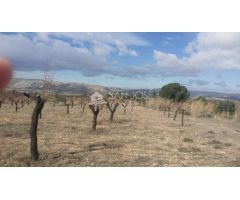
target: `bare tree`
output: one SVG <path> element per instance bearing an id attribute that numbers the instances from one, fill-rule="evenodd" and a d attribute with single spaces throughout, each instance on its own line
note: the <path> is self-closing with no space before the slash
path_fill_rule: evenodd
<path id="1" fill-rule="evenodd" d="M 74 106 L 74 98 L 72 98 L 71 101 L 71 108 L 75 107 Z"/>
<path id="2" fill-rule="evenodd" d="M 180 108 L 177 108 L 175 112 L 174 119 L 175 121 L 178 113 L 179 110 L 180 112 Z"/>
<path id="3" fill-rule="evenodd" d="M 181 117 L 181 125 L 184 126 L 184 121 L 185 109 L 183 108 L 183 104 L 181 101 L 177 106 L 174 117 L 174 120 L 176 120 L 178 112 L 181 112 L 182 116 Z"/>
<path id="4" fill-rule="evenodd" d="M 126 109 L 128 105 L 129 101 L 127 100 L 122 100 L 121 104 L 124 109 L 124 114 L 126 114 Z"/>
<path id="5" fill-rule="evenodd" d="M 39 156 L 37 141 L 37 136 L 38 120 L 40 115 L 41 117 L 42 110 L 45 104 L 49 92 L 49 88 L 52 82 L 53 78 L 53 74 L 49 75 L 49 74 L 48 70 L 45 70 L 43 76 L 43 85 L 41 93 L 35 98 L 33 96 L 33 99 L 35 99 L 36 103 L 32 113 L 31 124 L 29 134 L 30 132 L 31 147 L 30 145 L 31 158 L 34 160 L 38 160 Z"/>
<path id="6" fill-rule="evenodd" d="M 15 104 L 15 110 L 17 113 L 18 109 L 18 106 L 19 100 L 17 99 L 16 98 L 14 102 Z"/>
<path id="7" fill-rule="evenodd" d="M 113 101 L 115 102 L 109 102 L 109 101 L 106 97 L 105 100 L 107 102 L 107 106 L 110 112 L 110 114 L 109 121 L 112 122 L 113 121 L 113 117 L 116 110 L 119 104 L 120 103 Z"/>
<path id="8" fill-rule="evenodd" d="M 186 110 L 182 109 L 182 114 L 181 123 L 183 127 L 184 125 L 184 117 L 185 111 Z"/>
<path id="9" fill-rule="evenodd" d="M 67 100 L 65 104 L 67 108 L 67 114 L 69 114 L 69 111 L 70 101 Z"/>
<path id="10" fill-rule="evenodd" d="M 92 130 L 96 130 L 97 122 L 97 117 L 99 113 L 99 109 L 100 110 L 98 105 L 90 104 L 89 107 L 91 110 L 93 114 L 93 115 Z"/>
<path id="11" fill-rule="evenodd" d="M 40 114 L 43 108 L 45 103 L 45 99 L 41 98 L 40 94 L 36 99 L 36 104 L 32 114 L 31 123 L 30 131 L 31 147 L 30 145 L 31 158 L 34 160 L 38 160 L 39 155 L 37 141 L 37 137 L 38 119 Z"/>
<path id="12" fill-rule="evenodd" d="M 82 111 L 83 113 L 88 102 L 87 98 L 84 98 L 84 96 L 81 100 L 81 105 Z"/>

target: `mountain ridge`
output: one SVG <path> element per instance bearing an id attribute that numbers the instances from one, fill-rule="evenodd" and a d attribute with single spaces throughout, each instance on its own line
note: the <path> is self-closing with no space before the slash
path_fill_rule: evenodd
<path id="1" fill-rule="evenodd" d="M 54 81 L 51 85 L 51 90 L 57 93 L 70 94 L 80 94 L 87 95 L 91 94 L 96 91 L 100 92 L 101 93 L 106 94 L 112 91 L 126 92 L 143 91 L 147 91 L 153 94 L 157 94 L 160 90 L 160 88 L 150 89 L 129 89 L 117 87 L 111 87 L 93 84 L 79 83 L 70 82 L 66 83 L 58 81 Z M 21 92 L 34 92 L 42 89 L 43 83 L 44 82 L 40 79 L 38 79 L 14 78 L 10 84 L 7 89 L 10 90 L 17 90 Z M 240 100 L 240 94 L 232 93 L 215 92 L 209 91 L 190 91 L 191 96 L 192 98 L 196 97 L 201 96 L 208 98 L 213 98 L 237 100 Z"/>

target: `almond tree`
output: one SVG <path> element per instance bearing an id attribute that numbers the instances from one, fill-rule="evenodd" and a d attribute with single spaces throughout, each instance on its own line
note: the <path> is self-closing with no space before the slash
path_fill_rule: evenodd
<path id="1" fill-rule="evenodd" d="M 68 99 L 65 104 L 67 108 L 67 114 L 69 114 L 69 110 L 70 102 Z"/>
<path id="2" fill-rule="evenodd" d="M 128 105 L 129 101 L 127 100 L 122 100 L 121 104 L 124 109 L 124 114 L 126 114 L 126 108 Z"/>
<path id="3" fill-rule="evenodd" d="M 18 106 L 19 100 L 17 99 L 14 100 L 15 106 L 15 110 L 17 113 L 18 109 Z"/>
<path id="4" fill-rule="evenodd" d="M 89 108 L 90 108 L 93 114 L 92 129 L 92 130 L 96 130 L 97 122 L 97 117 L 99 113 L 100 108 L 99 110 L 99 105 L 93 104 L 89 104 Z"/>
<path id="5" fill-rule="evenodd" d="M 49 74 L 48 70 L 44 71 L 43 80 L 43 85 L 42 89 L 41 94 L 37 95 L 37 97 L 33 97 L 33 98 L 36 102 L 35 106 L 32 113 L 30 131 L 29 130 L 30 136 L 31 143 L 30 148 L 31 157 L 32 159 L 37 161 L 39 157 L 38 146 L 37 141 L 37 137 L 38 119 L 42 112 L 42 110 L 47 99 L 48 93 L 49 92 L 48 90 L 50 85 L 52 81 L 53 75 L 54 74 L 50 75 Z"/>
<path id="6" fill-rule="evenodd" d="M 34 160 L 38 160 L 39 155 L 37 143 L 37 132 L 38 122 L 39 116 L 43 108 L 46 100 L 39 95 L 36 98 L 36 104 L 34 109 L 32 113 L 31 123 L 30 132 L 31 145 L 30 146 L 31 158 Z"/>
<path id="7" fill-rule="evenodd" d="M 112 122 L 113 121 L 113 117 L 116 110 L 119 104 L 120 103 L 113 101 L 115 102 L 109 102 L 109 101 L 106 97 L 105 100 L 107 104 L 108 110 L 109 108 L 110 114 L 109 121 Z"/>
<path id="8" fill-rule="evenodd" d="M 81 109 L 82 107 L 82 111 L 83 113 L 88 102 L 87 98 L 83 97 L 82 97 L 80 101 Z"/>
<path id="9" fill-rule="evenodd" d="M 184 118 L 185 110 L 183 106 L 183 104 L 181 101 L 177 106 L 174 117 L 174 120 L 176 120 L 178 112 L 181 112 L 182 116 L 181 114 L 181 125 L 184 126 Z"/>

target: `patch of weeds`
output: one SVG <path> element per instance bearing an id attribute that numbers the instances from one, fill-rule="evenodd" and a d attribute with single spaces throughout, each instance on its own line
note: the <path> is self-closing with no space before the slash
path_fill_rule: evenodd
<path id="1" fill-rule="evenodd" d="M 119 144 L 108 143 L 104 143 L 104 142 L 102 143 L 97 143 L 88 145 L 86 148 L 87 151 L 95 151 L 105 149 L 110 149 L 119 148 L 123 146 Z"/>
<path id="2" fill-rule="evenodd" d="M 201 152 L 201 150 L 200 149 L 196 147 L 191 147 L 193 148 L 178 148 L 178 151 L 181 152 L 188 153 L 192 153 Z"/>
<path id="3" fill-rule="evenodd" d="M 232 144 L 230 143 L 225 143 L 225 146 L 228 147 L 232 146 Z"/>
<path id="4" fill-rule="evenodd" d="M 184 138 L 184 142 L 193 143 L 193 139 L 188 138 Z"/>
<path id="5" fill-rule="evenodd" d="M 76 126 L 72 126 L 71 129 L 73 130 L 77 130 L 78 127 Z"/>
<path id="6" fill-rule="evenodd" d="M 211 140 L 213 141 L 208 142 L 208 144 L 223 144 L 221 142 L 216 140 Z"/>
<path id="7" fill-rule="evenodd" d="M 207 132 L 210 134 L 216 134 L 214 131 L 210 130 Z"/>

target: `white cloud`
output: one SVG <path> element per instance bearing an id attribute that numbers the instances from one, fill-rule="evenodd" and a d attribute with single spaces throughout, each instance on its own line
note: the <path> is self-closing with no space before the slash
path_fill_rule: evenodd
<path id="1" fill-rule="evenodd" d="M 93 47 L 93 53 L 96 55 L 105 57 L 110 55 L 110 54 L 115 51 L 117 50 L 113 47 L 107 44 L 94 44 Z"/>
<path id="2" fill-rule="evenodd" d="M 201 71 L 205 69 L 240 69 L 240 33 L 199 33 L 194 41 L 190 42 L 186 47 L 186 56 L 178 57 L 174 54 L 170 54 L 160 51 L 154 50 L 153 56 L 156 61 L 156 69 L 160 69 L 166 72 L 170 75 L 190 75 L 197 74 Z"/>
<path id="3" fill-rule="evenodd" d="M 112 45 L 117 45 L 117 43 L 122 43 L 126 45 L 137 46 L 148 46 L 149 44 L 148 42 L 138 37 L 133 34 L 129 33 L 116 33 L 92 32 L 89 33 L 85 32 L 78 32 L 80 33 L 74 32 L 70 32 L 72 33 L 66 32 L 59 32 L 57 33 L 48 33 L 48 35 L 54 36 L 59 38 L 63 37 L 71 39 L 78 41 L 84 41 L 92 43 L 96 42 L 100 43 L 104 43 Z"/>
<path id="4" fill-rule="evenodd" d="M 137 56 L 140 54 L 133 48 L 137 46 L 148 47 L 148 43 L 135 35 L 130 33 L 37 33 L 27 34 L 13 34 L 15 35 L 0 34 L 0 55 L 8 57 L 12 59 L 17 70 L 29 71 L 37 69 L 40 70 L 44 67 L 44 62 L 47 58 L 51 58 L 51 65 L 56 69 L 71 69 L 81 71 L 84 75 L 93 76 L 103 74 L 107 74 L 126 77 L 137 77 L 150 76 L 155 77 L 160 75 L 165 76 L 196 76 L 201 72 L 207 69 L 240 69 L 240 33 L 199 33 L 193 41 L 186 45 L 185 50 L 185 55 L 181 57 L 173 54 L 157 50 L 153 50 L 153 56 L 154 62 L 150 62 L 141 66 L 127 66 L 123 67 L 117 62 L 115 57 L 113 61 L 109 59 L 112 54 L 123 56 Z"/>
<path id="5" fill-rule="evenodd" d="M 119 55 L 125 55 L 136 56 L 139 54 L 134 50 L 129 48 L 128 46 L 146 46 L 150 45 L 144 40 L 130 33 L 103 33 L 99 32 L 101 33 L 49 33 L 50 36 L 53 36 L 59 38 L 67 38 L 72 40 L 76 43 L 88 42 L 91 43 L 101 45 L 105 44 L 109 46 L 113 46 L 119 51 Z"/>
<path id="6" fill-rule="evenodd" d="M 47 60 L 50 60 L 50 65 L 53 70 L 69 69 L 81 71 L 84 75 L 91 76 L 99 75 L 105 73 L 109 73 L 109 69 L 111 62 L 108 58 L 112 52 L 123 56 L 127 55 L 136 56 L 139 54 L 134 50 L 128 47 L 129 45 L 136 46 L 148 45 L 146 42 L 132 34 L 116 33 L 34 33 L 4 34 L 0 34 L 0 55 L 11 59 L 16 70 L 29 71 L 36 70 L 40 70 L 44 68 Z"/>
<path id="7" fill-rule="evenodd" d="M 153 76 L 151 77 L 160 76 L 178 76 L 189 77 L 198 76 L 199 73 L 207 69 L 227 70 L 230 69 L 240 69 L 240 33 L 199 33 L 193 41 L 188 44 L 185 49 L 186 53 L 185 56 L 179 57 L 177 55 L 157 50 L 153 50 L 153 57 L 155 61 L 154 63 L 146 64 L 142 66 L 133 66 L 128 68 L 127 71 L 121 72 L 123 76 Z"/>
<path id="8" fill-rule="evenodd" d="M 227 32 L 222 32 L 218 33 L 200 33 L 198 34 L 196 39 L 187 46 L 187 50 L 190 52 L 195 50 L 196 51 L 202 50 L 219 49 L 230 49 L 239 48 L 240 42 L 240 33 L 232 32 L 233 33 Z"/>

